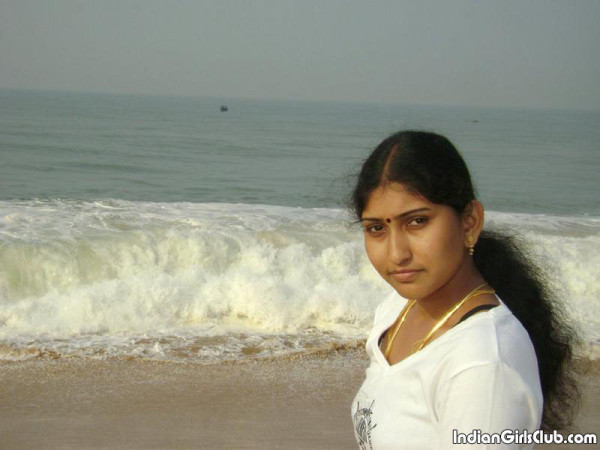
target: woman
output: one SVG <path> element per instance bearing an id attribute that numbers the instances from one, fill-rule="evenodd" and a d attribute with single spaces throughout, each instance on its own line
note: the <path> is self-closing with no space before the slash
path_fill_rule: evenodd
<path id="1" fill-rule="evenodd" d="M 483 206 L 475 197 L 468 169 L 455 147 L 444 136 L 422 131 L 402 131 L 384 140 L 365 161 L 352 196 L 352 207 L 363 228 L 366 253 L 377 272 L 397 291 L 378 306 L 366 347 L 371 362 L 365 380 L 351 406 L 357 440 L 361 449 L 451 449 L 458 434 L 497 433 L 508 430 L 559 429 L 570 423 L 579 397 L 569 367 L 574 334 L 564 320 L 541 273 L 510 237 L 482 230 L 484 219 Z M 504 445 L 491 448 L 532 448 L 525 444 Z M 474 447 L 489 448 L 482 444 Z"/>

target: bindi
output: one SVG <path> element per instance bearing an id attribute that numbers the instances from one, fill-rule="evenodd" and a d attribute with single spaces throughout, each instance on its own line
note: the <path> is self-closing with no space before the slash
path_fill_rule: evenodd
<path id="1" fill-rule="evenodd" d="M 387 218 L 386 221 L 387 223 L 391 223 L 391 219 L 389 218 Z"/>

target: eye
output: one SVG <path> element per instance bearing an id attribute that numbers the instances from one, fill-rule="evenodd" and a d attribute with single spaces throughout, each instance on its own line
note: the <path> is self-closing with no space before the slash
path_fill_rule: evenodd
<path id="1" fill-rule="evenodd" d="M 373 224 L 369 225 L 365 225 L 364 230 L 366 233 L 373 234 L 378 234 L 384 231 L 385 229 L 384 225 L 378 224 Z"/>
<path id="2" fill-rule="evenodd" d="M 408 226 L 413 227 L 421 227 L 425 225 L 429 220 L 429 217 L 419 216 L 418 217 L 414 217 L 409 220 L 408 222 Z"/>

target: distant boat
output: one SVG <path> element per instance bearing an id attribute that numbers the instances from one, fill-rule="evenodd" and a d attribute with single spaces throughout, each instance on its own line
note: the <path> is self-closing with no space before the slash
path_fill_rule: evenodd
<path id="1" fill-rule="evenodd" d="M 472 123 L 479 123 L 479 121 L 477 120 L 471 120 Z"/>
<path id="2" fill-rule="evenodd" d="M 225 105 L 221 105 L 220 107 L 220 111 L 222 112 L 226 112 L 228 111 L 228 107 Z"/>

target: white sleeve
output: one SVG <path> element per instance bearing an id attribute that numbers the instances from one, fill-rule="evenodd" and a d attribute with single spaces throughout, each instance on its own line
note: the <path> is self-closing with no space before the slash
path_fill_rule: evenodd
<path id="1" fill-rule="evenodd" d="M 375 310 L 375 311 L 373 319 L 373 324 L 371 325 L 375 326 L 381 318 L 383 306 L 385 304 L 385 300 L 378 304 Z"/>
<path id="2" fill-rule="evenodd" d="M 519 374 L 512 368 L 501 362 L 470 367 L 454 375 L 438 387 L 435 398 L 434 405 L 439 427 L 440 449 L 466 448 L 481 449 L 523 449 L 532 448 L 533 444 L 514 443 L 490 444 L 480 443 L 475 445 L 453 444 L 453 438 L 457 433 L 472 434 L 474 430 L 480 430 L 481 434 L 501 433 L 505 430 L 533 432 L 538 429 L 541 415 L 541 407 L 534 394 Z"/>
<path id="3" fill-rule="evenodd" d="M 376 307 L 373 321 L 373 325 L 375 325 L 381 320 L 382 316 L 386 314 L 390 307 L 396 305 L 398 302 L 407 301 L 402 297 L 394 290 L 384 297 L 384 298 Z"/>

